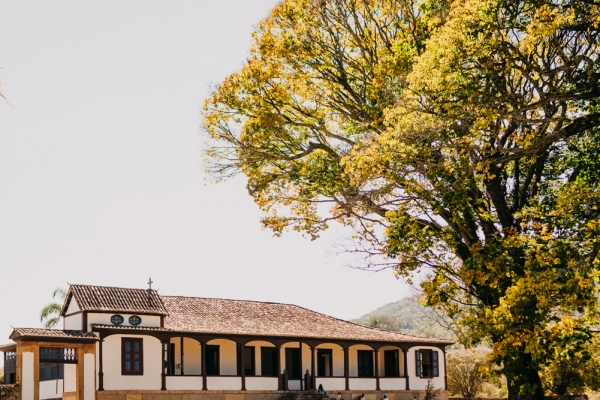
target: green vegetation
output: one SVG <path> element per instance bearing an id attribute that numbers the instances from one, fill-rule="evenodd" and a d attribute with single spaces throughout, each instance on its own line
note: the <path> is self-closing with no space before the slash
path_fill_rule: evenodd
<path id="1" fill-rule="evenodd" d="M 417 336 L 457 340 L 456 329 L 452 326 L 452 322 L 442 314 L 420 304 L 418 296 L 411 296 L 392 303 L 389 303 L 359 318 L 351 321 L 367 326 L 389 330 Z"/>
<path id="2" fill-rule="evenodd" d="M 461 340 L 471 348 L 482 342 L 491 344 L 490 361 L 506 376 L 509 398 L 542 399 L 544 395 L 540 372 L 555 360 L 570 358 L 592 339 L 588 326 L 598 320 L 597 285 L 600 268 L 600 7 L 593 1 L 488 0 L 284 0 L 257 26 L 247 63 L 217 86 L 204 106 L 204 127 L 212 143 L 208 152 L 211 172 L 219 179 L 240 173 L 246 175 L 248 191 L 264 213 L 263 224 L 278 236 L 291 229 L 315 239 L 334 220 L 350 229 L 348 250 L 364 256 L 363 268 L 393 268 L 397 276 L 420 285 L 426 305 L 446 313 L 465 335 Z"/>
<path id="3" fill-rule="evenodd" d="M 58 302 L 52 302 L 47 304 L 40 312 L 40 321 L 45 328 L 55 328 L 60 323 L 60 319 L 59 315 L 65 298 L 67 293 L 65 289 L 59 287 L 54 290 L 52 294 L 53 299 L 60 301 Z"/>
<path id="4" fill-rule="evenodd" d="M 592 341 L 583 346 L 582 348 L 563 357 L 555 359 L 547 366 L 543 370 L 541 374 L 542 382 L 547 393 L 555 395 L 567 395 L 596 392 L 600 391 L 600 347 L 600 339 L 596 335 Z"/>

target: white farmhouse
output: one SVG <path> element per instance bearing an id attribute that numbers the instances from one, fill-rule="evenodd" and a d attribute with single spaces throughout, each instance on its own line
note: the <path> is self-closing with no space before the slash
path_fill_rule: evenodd
<path id="1" fill-rule="evenodd" d="M 445 347 L 453 343 L 447 340 L 424 338 L 362 326 L 288 304 L 223 299 L 159 295 L 156 290 L 80 285 L 71 285 L 61 312 L 65 329 L 15 328 L 10 337 L 13 342 L 0 347 L 4 353 L 5 384 L 20 384 L 20 400 L 278 400 L 283 394 L 313 392 L 321 385 L 334 399 L 340 391 L 343 400 L 351 400 L 364 393 L 367 400 L 380 400 L 385 393 L 390 400 L 422 399 L 428 382 L 441 391 L 442 399 L 447 398 L 445 374 Z"/>

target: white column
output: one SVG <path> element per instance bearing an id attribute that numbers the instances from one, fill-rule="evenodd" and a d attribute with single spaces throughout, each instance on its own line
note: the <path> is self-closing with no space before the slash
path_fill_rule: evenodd
<path id="1" fill-rule="evenodd" d="M 95 358 L 94 354 L 86 353 L 83 360 L 84 366 L 84 391 L 83 400 L 95 400 Z"/>
<path id="2" fill-rule="evenodd" d="M 22 352 L 22 385 L 21 389 L 22 395 L 21 400 L 34 400 L 34 360 L 34 352 Z"/>

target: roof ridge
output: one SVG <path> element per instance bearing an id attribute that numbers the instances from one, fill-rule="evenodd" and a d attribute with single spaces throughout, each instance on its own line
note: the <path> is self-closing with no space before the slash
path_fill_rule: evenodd
<path id="1" fill-rule="evenodd" d="M 264 304 L 269 304 L 286 305 L 298 307 L 302 307 L 291 303 L 286 303 L 270 301 L 254 300 L 235 299 L 218 297 L 206 297 L 190 296 L 168 295 L 158 295 L 161 297 L 174 297 L 181 298 L 200 299 L 217 300 L 221 300 L 239 302 L 252 302 Z"/>
<path id="2" fill-rule="evenodd" d="M 158 292 L 158 289 L 151 289 L 145 288 L 147 289 L 141 288 L 133 288 L 117 286 L 98 285 L 84 284 L 69 284 L 70 287 L 76 286 L 93 287 L 104 288 L 117 289 L 132 290 L 136 290 L 151 291 Z"/>

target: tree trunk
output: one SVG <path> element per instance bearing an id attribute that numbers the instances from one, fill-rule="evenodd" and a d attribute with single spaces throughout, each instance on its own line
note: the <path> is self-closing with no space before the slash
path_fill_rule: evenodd
<path id="1" fill-rule="evenodd" d="M 508 400 L 544 400 L 544 394 L 539 374 L 533 365 L 531 355 L 524 352 L 524 349 L 518 348 L 519 357 L 509 360 L 505 359 L 504 364 L 504 369 L 506 373 L 508 390 Z"/>

